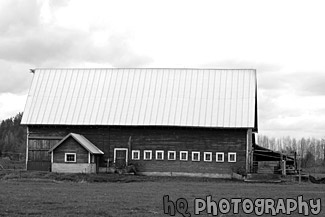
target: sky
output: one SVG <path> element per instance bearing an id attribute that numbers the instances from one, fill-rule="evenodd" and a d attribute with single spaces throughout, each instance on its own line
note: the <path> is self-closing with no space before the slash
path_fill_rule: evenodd
<path id="1" fill-rule="evenodd" d="M 109 67 L 216 68 L 252 68 L 257 70 L 259 134 L 279 138 L 287 136 L 299 138 L 306 137 L 325 138 L 325 19 L 325 1 L 276 0 L 272 1 L 248 0 L 244 1 L 224 0 L 203 1 L 181 0 L 148 1 L 70 0 L 1 0 L 0 5 L 0 121 L 9 118 L 24 110 L 28 92 L 33 76 L 28 69 L 47 67 Z"/>

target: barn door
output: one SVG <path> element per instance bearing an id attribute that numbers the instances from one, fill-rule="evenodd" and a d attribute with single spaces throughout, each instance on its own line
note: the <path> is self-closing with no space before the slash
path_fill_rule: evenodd
<path id="1" fill-rule="evenodd" d="M 114 161 L 116 168 L 120 168 L 118 169 L 124 168 L 126 167 L 128 160 L 127 154 L 128 150 L 125 148 L 115 148 L 114 151 Z"/>

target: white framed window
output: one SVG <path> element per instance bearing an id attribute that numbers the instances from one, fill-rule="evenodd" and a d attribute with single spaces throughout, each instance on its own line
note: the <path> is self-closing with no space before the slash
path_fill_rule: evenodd
<path id="1" fill-rule="evenodd" d="M 236 153 L 234 152 L 229 152 L 228 155 L 228 162 L 236 162 Z"/>
<path id="2" fill-rule="evenodd" d="M 180 151 L 180 160 L 183 161 L 187 161 L 188 159 L 188 151 Z"/>
<path id="3" fill-rule="evenodd" d="M 216 152 L 216 162 L 224 162 L 224 153 L 222 152 Z"/>
<path id="4" fill-rule="evenodd" d="M 76 162 L 76 153 L 65 153 L 65 162 Z"/>
<path id="5" fill-rule="evenodd" d="M 176 151 L 168 151 L 168 160 L 176 160 Z"/>
<path id="6" fill-rule="evenodd" d="M 152 158 L 152 151 L 150 150 L 144 150 L 144 160 L 151 160 Z"/>
<path id="7" fill-rule="evenodd" d="M 140 150 L 132 150 L 132 160 L 140 160 Z"/>
<path id="8" fill-rule="evenodd" d="M 204 152 L 204 161 L 208 162 L 212 162 L 212 152 Z"/>
<path id="9" fill-rule="evenodd" d="M 192 152 L 192 161 L 200 161 L 200 152 Z"/>
<path id="10" fill-rule="evenodd" d="M 156 160 L 164 160 L 164 151 L 162 150 L 156 150 Z"/>

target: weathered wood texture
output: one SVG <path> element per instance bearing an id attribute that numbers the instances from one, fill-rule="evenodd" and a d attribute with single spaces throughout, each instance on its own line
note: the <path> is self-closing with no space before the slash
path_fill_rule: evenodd
<path id="1" fill-rule="evenodd" d="M 64 163 L 65 161 L 65 153 L 76 153 L 76 162 L 72 162 L 68 164 L 83 163 L 88 163 L 89 158 L 88 151 L 79 144 L 76 140 L 71 137 L 69 137 L 61 144 L 56 148 L 54 149 L 53 154 L 53 162 L 56 163 Z"/>
<path id="2" fill-rule="evenodd" d="M 50 159 L 50 155 L 47 151 L 51 148 L 61 140 L 53 139 L 29 139 L 28 150 L 28 160 L 31 161 L 49 161 Z"/>
<path id="3" fill-rule="evenodd" d="M 83 135 L 105 153 L 100 159 L 100 166 L 106 166 L 107 158 L 112 164 L 114 157 L 114 148 L 129 148 L 129 140 L 131 136 L 131 150 L 140 150 L 141 160 L 131 161 L 131 151 L 128 151 L 130 162 L 137 166 L 138 171 L 147 172 L 189 172 L 212 173 L 219 173 L 223 174 L 233 172 L 240 172 L 245 171 L 247 135 L 247 129 L 221 129 L 199 128 L 167 127 L 108 127 L 54 126 L 29 126 L 29 138 L 56 137 L 63 137 L 71 132 Z M 201 151 L 201 162 L 191 162 L 191 151 Z M 153 150 L 153 159 L 148 161 L 143 160 L 143 150 Z M 225 162 L 216 162 L 215 152 L 224 152 L 225 156 Z M 228 162 L 228 152 L 237 152 L 237 161 L 233 163 Z M 164 150 L 164 160 L 155 160 L 155 150 Z M 188 151 L 188 161 L 179 161 L 179 151 Z M 212 162 L 203 162 L 203 152 L 212 152 Z M 176 151 L 176 161 L 168 161 L 167 151 Z"/>

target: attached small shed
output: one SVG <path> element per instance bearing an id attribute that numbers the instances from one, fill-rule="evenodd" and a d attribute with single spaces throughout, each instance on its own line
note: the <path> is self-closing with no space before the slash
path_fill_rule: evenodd
<path id="1" fill-rule="evenodd" d="M 52 167 L 55 172 L 57 163 L 61 163 L 59 167 L 66 163 L 60 147 L 65 148 L 68 144 L 85 148 L 84 142 L 77 141 L 71 132 L 81 135 L 104 153 L 99 156 L 99 171 L 106 171 L 107 167 L 122 168 L 131 164 L 136 168 L 137 173 L 147 175 L 199 176 L 220 177 L 224 178 L 231 177 L 233 173 L 243 174 L 251 171 L 252 153 L 252 139 L 254 132 L 258 132 L 256 69 L 211 69 L 147 68 L 73 69 L 55 69 L 36 69 L 32 71 L 34 77 L 30 89 L 21 123 L 27 126 L 27 170 L 48 170 Z M 69 163 L 68 167 L 70 171 L 79 172 L 83 170 L 79 166 L 75 168 L 76 163 Z M 53 150 L 54 159 L 53 166 L 48 150 Z M 83 159 L 83 163 L 89 164 L 86 158 L 76 156 L 76 161 Z M 56 155 L 61 158 L 60 162 L 56 161 Z M 66 153 L 71 150 L 65 149 Z"/>
<path id="2" fill-rule="evenodd" d="M 51 172 L 74 173 L 94 173 L 98 172 L 98 164 L 99 156 L 104 154 L 103 152 L 87 139 L 83 136 L 75 133 L 70 133 L 64 138 L 49 150 L 51 157 Z"/>

